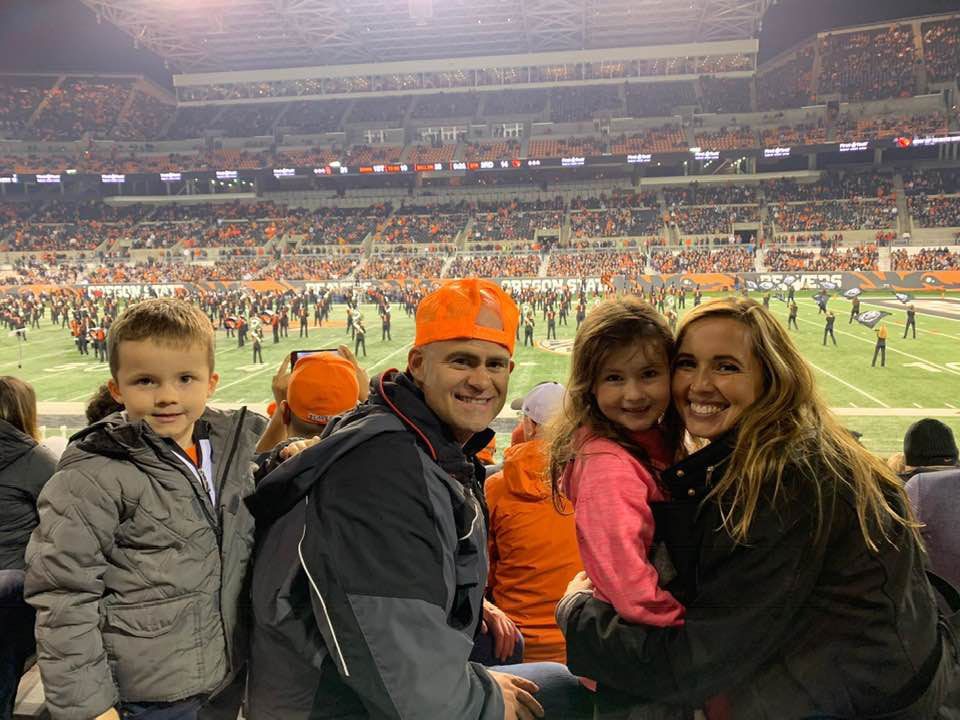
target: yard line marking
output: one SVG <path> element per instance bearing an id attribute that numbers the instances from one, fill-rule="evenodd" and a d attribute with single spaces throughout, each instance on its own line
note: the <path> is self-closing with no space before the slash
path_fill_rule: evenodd
<path id="1" fill-rule="evenodd" d="M 851 402 L 849 404 L 851 408 L 856 408 L 858 407 L 855 403 Z"/>
<path id="2" fill-rule="evenodd" d="M 956 409 L 956 406 L 952 405 L 951 403 L 945 402 L 945 405 L 950 408 L 952 409 Z"/>
<path id="3" fill-rule="evenodd" d="M 839 377 L 815 365 L 808 360 L 808 362 L 813 368 L 844 385 L 874 402 L 885 408 L 889 408 L 891 406 L 876 398 Z"/>
<path id="4" fill-rule="evenodd" d="M 74 353 L 78 353 L 77 349 L 68 349 L 70 350 L 65 350 L 37 355 L 31 355 L 25 352 L 24 355 L 24 361 L 33 361 L 43 358 L 54 357 Z M 13 367 L 18 364 L 18 360 L 14 360 L 3 363 L 0 363 L 0 368 Z"/>
<path id="5" fill-rule="evenodd" d="M 914 401 L 913 405 L 918 408 L 919 408 L 923 407 L 919 404 L 915 402 Z"/>
<path id="6" fill-rule="evenodd" d="M 410 342 L 392 352 L 377 362 L 365 369 L 368 371 L 372 370 L 380 365 L 390 358 L 397 354 L 406 350 L 412 346 L 414 342 Z"/>
<path id="7" fill-rule="evenodd" d="M 960 371 L 951 368 L 912 354 L 903 351 L 891 346 L 888 344 L 886 348 L 888 353 L 897 353 L 932 366 L 949 373 L 960 375 Z M 850 337 L 870 345 L 875 345 L 875 341 L 871 339 L 861 337 L 842 330 L 835 330 L 839 334 Z M 797 318 L 801 321 L 814 326 L 820 327 L 818 322 Z"/>
<path id="8" fill-rule="evenodd" d="M 67 398 L 67 402 L 71 402 L 78 401 L 82 399 L 89 398 L 91 395 L 91 391 L 88 390 L 81 394 L 71 398 Z"/>
<path id="9" fill-rule="evenodd" d="M 269 369 L 273 369 L 265 365 L 262 369 L 251 372 L 236 380 L 217 387 L 217 392 L 221 392 L 221 391 L 245 381 L 264 372 Z"/>

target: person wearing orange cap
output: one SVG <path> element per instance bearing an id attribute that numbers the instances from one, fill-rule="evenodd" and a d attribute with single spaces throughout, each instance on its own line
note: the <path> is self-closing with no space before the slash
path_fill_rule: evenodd
<path id="1" fill-rule="evenodd" d="M 253 585 L 255 616 L 262 606 L 273 621 L 269 641 L 253 647 L 263 664 L 278 667 L 263 684 L 251 681 L 248 716 L 251 720 L 301 718 L 455 718 L 459 720 L 532 720 L 543 715 L 535 682 L 468 661 L 483 609 L 487 570 L 485 502 L 481 482 L 483 471 L 474 456 L 494 434 L 488 427 L 505 403 L 519 314 L 515 305 L 497 284 L 487 280 L 466 279 L 449 282 L 424 297 L 417 310 L 415 340 L 404 372 L 390 369 L 372 380 L 370 398 L 354 411 L 330 422 L 319 443 L 289 460 L 263 480 L 247 502 L 260 527 L 294 507 L 301 507 L 305 522 L 283 550 L 298 557 L 300 565 L 272 595 Z M 304 663 L 320 669 L 313 684 L 303 684 L 301 669 Z"/>
<path id="2" fill-rule="evenodd" d="M 251 585 L 254 622 L 251 631 L 251 654 L 247 673 L 248 717 L 297 717 L 297 707 L 309 707 L 312 696 L 320 681 L 319 672 L 301 657 L 291 645 L 272 641 L 279 631 L 275 603 L 290 591 L 288 583 L 300 568 L 295 542 L 304 529 L 304 503 L 289 505 L 274 495 L 269 501 L 260 501 Z M 299 358 L 291 373 L 285 374 L 285 364 L 277 375 L 285 386 L 274 414 L 282 428 L 283 440 L 257 458 L 258 469 L 254 479 L 258 486 L 289 458 L 317 443 L 332 419 L 355 408 L 360 400 L 360 385 L 356 364 L 339 352 L 322 352 Z M 276 684 L 278 667 L 298 669 L 283 679 L 283 693 L 277 694 Z"/>

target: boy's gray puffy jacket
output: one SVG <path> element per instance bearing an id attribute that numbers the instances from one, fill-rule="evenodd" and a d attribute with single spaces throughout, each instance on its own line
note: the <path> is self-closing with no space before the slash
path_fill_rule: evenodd
<path id="1" fill-rule="evenodd" d="M 252 452 L 266 421 L 244 409 L 233 412 L 205 411 L 197 426 L 212 442 L 217 507 L 183 460 L 143 422 L 127 424 L 119 412 L 75 435 L 39 500 L 40 523 L 27 548 L 26 600 L 36 608 L 38 657 L 48 707 L 54 720 L 88 720 L 123 701 L 171 701 L 216 691 L 230 681 L 247 652 L 247 601 L 244 596 L 253 539 L 253 520 L 241 498 L 252 490 Z"/>

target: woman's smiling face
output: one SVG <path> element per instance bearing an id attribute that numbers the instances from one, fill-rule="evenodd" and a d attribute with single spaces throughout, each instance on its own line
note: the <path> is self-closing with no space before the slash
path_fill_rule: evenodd
<path id="1" fill-rule="evenodd" d="M 695 321 L 686 328 L 675 360 L 672 381 L 673 399 L 688 432 L 693 436 L 713 440 L 732 428 L 746 409 L 750 407 L 763 393 L 763 367 L 754 352 L 749 330 L 746 325 L 732 318 L 715 317 Z"/>

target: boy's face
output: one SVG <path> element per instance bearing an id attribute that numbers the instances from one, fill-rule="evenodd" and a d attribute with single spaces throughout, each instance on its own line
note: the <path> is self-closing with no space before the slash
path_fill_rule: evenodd
<path id="1" fill-rule="evenodd" d="M 109 380 L 109 389 L 116 400 L 124 404 L 130 421 L 145 420 L 160 437 L 171 438 L 183 448 L 191 446 L 194 424 L 205 410 L 206 402 L 219 382 L 219 375 L 210 371 L 206 347 L 199 343 L 177 346 L 157 343 L 152 338 L 139 341 L 124 341 L 118 347 L 118 369 L 115 377 Z"/>

